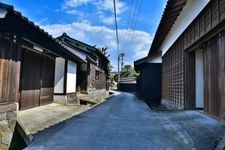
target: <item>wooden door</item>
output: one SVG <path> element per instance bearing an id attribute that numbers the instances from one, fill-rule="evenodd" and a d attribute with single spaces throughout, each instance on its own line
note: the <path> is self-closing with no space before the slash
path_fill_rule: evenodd
<path id="1" fill-rule="evenodd" d="M 40 105 L 40 85 L 41 67 L 41 55 L 37 53 L 24 49 L 23 48 L 22 66 L 21 88 L 21 92 L 20 109 L 22 110 L 35 107 Z"/>
<path id="2" fill-rule="evenodd" d="M 41 84 L 41 90 L 40 105 L 44 105 L 53 102 L 54 88 L 54 81 L 55 65 L 55 59 L 47 56 L 43 56 L 42 59 L 42 67 Z"/>

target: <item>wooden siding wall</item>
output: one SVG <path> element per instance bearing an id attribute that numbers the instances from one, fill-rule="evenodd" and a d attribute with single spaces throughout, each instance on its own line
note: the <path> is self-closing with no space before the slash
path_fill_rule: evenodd
<path id="1" fill-rule="evenodd" d="M 50 57 L 46 56 L 42 56 L 42 70 L 41 87 L 41 91 L 40 104 L 43 105 L 51 103 L 53 101 L 54 89 L 54 82 L 55 62 L 55 58 Z"/>
<path id="2" fill-rule="evenodd" d="M 151 105 L 151 104 L 155 105 L 159 105 L 161 102 L 161 93 L 162 75 L 162 64 L 160 63 L 145 63 L 140 66 L 140 75 L 137 80 L 137 91 L 144 99 L 147 104 Z"/>
<path id="3" fill-rule="evenodd" d="M 20 66 L 21 48 L 15 43 L 16 41 L 13 36 L 6 32 L 0 31 L 0 105 L 4 103 L 11 103 L 19 100 L 19 84 Z M 14 39 L 14 43 L 13 41 Z"/>
<path id="4" fill-rule="evenodd" d="M 198 16 L 187 28 L 177 41 L 182 40 L 184 40 L 184 49 L 182 50 L 185 50 L 189 48 L 197 41 L 204 36 L 209 32 L 217 25 L 223 21 L 224 21 L 225 17 L 225 0 L 212 0 L 214 1 L 210 1 L 209 3 L 204 9 Z"/>
<path id="5" fill-rule="evenodd" d="M 53 57 L 47 56 L 40 53 L 34 52 L 30 50 L 24 49 L 23 48 L 23 53 L 22 62 L 20 90 L 21 94 L 20 103 L 20 110 L 31 108 L 50 103 L 53 101 L 54 88 L 54 84 L 55 62 L 55 58 Z"/>
<path id="6" fill-rule="evenodd" d="M 29 50 L 23 49 L 23 53 L 21 69 L 20 91 L 21 93 L 20 104 L 20 108 L 21 110 L 39 106 L 40 102 L 40 90 L 41 84 L 40 86 L 41 70 L 41 54 L 39 54 Z"/>
<path id="7" fill-rule="evenodd" d="M 225 34 L 224 34 L 220 36 L 217 36 L 208 42 L 205 47 L 203 52 L 204 58 L 204 101 L 205 99 L 204 106 L 204 110 L 208 113 L 212 115 L 216 116 L 222 119 L 225 119 Z"/>
<path id="8" fill-rule="evenodd" d="M 200 47 L 203 43 L 207 41 L 208 36 L 207 35 L 215 29 L 215 27 L 221 26 L 225 28 L 224 24 L 225 20 L 225 0 L 212 0 L 203 10 L 181 35 L 171 47 L 163 57 L 163 68 L 162 70 L 163 74 L 162 93 L 162 98 L 168 100 L 172 103 L 178 104 L 177 106 L 185 108 L 193 108 L 194 104 L 193 96 L 194 92 L 192 88 L 190 91 L 192 84 L 190 85 L 191 76 L 193 77 L 194 72 L 190 71 L 190 67 L 194 65 L 190 63 L 191 58 L 189 53 L 187 55 L 187 51 L 195 50 Z M 201 41 L 201 43 L 198 42 Z"/>
<path id="9" fill-rule="evenodd" d="M 184 109 L 194 109 L 195 107 L 195 94 L 196 90 L 195 85 L 195 52 L 190 52 L 192 53 L 184 53 Z"/>
<path id="10" fill-rule="evenodd" d="M 97 80 L 95 80 L 95 88 L 98 89 L 106 89 L 106 74 L 101 72 L 99 72 L 99 79 Z"/>
<path id="11" fill-rule="evenodd" d="M 91 64 L 90 65 L 90 72 L 88 78 L 88 89 L 92 88 L 99 89 L 106 89 L 106 74 L 102 72 L 99 71 L 99 78 L 100 79 L 96 80 L 96 76 L 95 75 L 97 74 L 95 74 L 97 70 L 95 69 L 95 65 Z"/>
<path id="12" fill-rule="evenodd" d="M 76 87 L 77 85 L 77 91 L 87 91 L 87 81 L 88 75 L 87 68 L 87 64 L 78 64 L 77 69 L 77 82 Z"/>
<path id="13" fill-rule="evenodd" d="M 184 103 L 184 91 L 183 72 L 184 72 L 183 67 L 184 64 L 183 59 L 183 51 L 179 49 L 182 45 L 181 43 L 180 45 L 176 45 L 173 47 L 172 48 L 173 50 L 168 51 L 164 57 L 163 56 L 163 60 L 162 67 L 163 65 L 162 74 L 162 99 L 168 100 L 172 103 L 173 103 L 182 108 Z"/>

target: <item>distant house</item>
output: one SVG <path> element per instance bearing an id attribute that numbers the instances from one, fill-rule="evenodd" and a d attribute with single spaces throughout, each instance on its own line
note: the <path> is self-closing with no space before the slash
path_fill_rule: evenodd
<path id="1" fill-rule="evenodd" d="M 70 37 L 65 33 L 64 33 L 59 37 L 57 38 L 63 45 L 69 48 L 75 53 L 81 57 L 83 57 L 85 61 L 78 66 L 77 83 L 77 90 L 82 92 L 83 91 L 89 92 L 92 91 L 100 90 L 104 89 L 104 90 L 108 89 L 107 81 L 110 79 L 110 75 L 109 68 L 110 66 L 108 58 L 103 54 L 103 52 L 98 49 L 94 46 L 91 46 L 85 43 L 79 41 Z"/>
<path id="2" fill-rule="evenodd" d="M 163 102 L 180 109 L 197 109 L 202 108 L 207 113 L 221 119 L 225 119 L 225 54 L 225 0 L 179 0 L 180 1 L 173 0 L 169 0 L 164 11 L 162 18 L 152 43 L 148 56 L 150 56 L 157 52 L 162 52 L 162 98 Z"/>
<path id="3" fill-rule="evenodd" d="M 41 106 L 53 102 L 54 91 L 62 90 L 64 94 L 76 92 L 76 72 L 77 74 L 76 66 L 86 61 L 81 57 L 66 47 L 65 47 L 54 38 L 25 17 L 21 15 L 21 13 L 14 10 L 12 6 L 0 3 L 0 126 L 3 124 L 4 128 L 0 128 L 1 135 L 0 142 L 0 147 L 7 145 L 9 145 L 16 121 L 16 111 Z M 67 62 L 65 66 L 59 65 L 58 60 Z M 70 101 L 76 101 L 75 96 L 76 95 L 70 96 Z M 8 130 L 4 127 L 8 124 Z M 60 75 L 63 79 L 62 81 L 60 77 L 58 77 Z M 8 140 L 3 140 L 7 138 Z"/>
<path id="4" fill-rule="evenodd" d="M 162 65 L 161 52 L 158 52 L 154 54 L 143 58 L 136 61 L 134 63 L 135 70 L 140 72 L 140 74 L 137 79 L 137 83 L 136 88 L 137 92 L 145 101 L 149 106 L 156 105 L 160 105 L 161 101 L 161 93 L 162 73 Z"/>

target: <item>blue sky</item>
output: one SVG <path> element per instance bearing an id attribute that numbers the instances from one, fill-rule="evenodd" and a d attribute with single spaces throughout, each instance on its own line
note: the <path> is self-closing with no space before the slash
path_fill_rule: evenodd
<path id="1" fill-rule="evenodd" d="M 113 70 L 117 70 L 117 55 L 118 53 L 116 45 L 116 41 L 115 28 L 113 14 L 113 0 L 38 0 L 34 1 L 30 0 L 2 0 L 2 2 L 13 5 L 15 9 L 21 12 L 23 16 L 29 17 L 29 20 L 33 21 L 50 34 L 55 37 L 59 36 L 64 32 L 76 39 L 91 45 L 95 45 L 98 47 L 108 47 L 109 51 L 111 64 L 115 67 Z M 118 21 L 119 37 L 120 49 L 124 51 L 125 55 L 124 63 L 133 65 L 133 61 L 146 56 L 149 50 L 153 38 L 160 20 L 167 0 L 116 0 Z M 130 15 L 130 21 L 128 20 Z M 131 24 L 133 21 L 133 27 Z"/>

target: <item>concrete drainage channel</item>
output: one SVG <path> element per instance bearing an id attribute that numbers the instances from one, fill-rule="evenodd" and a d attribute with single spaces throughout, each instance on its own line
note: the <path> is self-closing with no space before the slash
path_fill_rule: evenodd
<path id="1" fill-rule="evenodd" d="M 85 105 L 76 106 L 57 104 L 54 103 L 36 108 L 19 112 L 18 117 L 19 115 L 13 135 L 11 144 L 9 149 L 12 150 L 16 150 L 25 149 L 31 142 L 33 138 L 32 134 L 33 135 L 38 132 L 55 125 L 67 120 L 80 114 L 102 103 L 106 101 L 106 99 L 116 94 L 115 93 L 110 91 L 108 96 L 104 99 L 95 103 L 89 103 L 89 101 L 85 101 Z M 56 120 L 53 118 L 55 118 L 59 117 L 57 116 L 62 117 Z M 48 118 L 48 115 L 45 114 L 50 114 Z M 45 117 L 40 117 L 43 116 Z M 36 118 L 38 119 L 33 119 Z"/>
<path id="2" fill-rule="evenodd" d="M 22 128 L 17 121 L 16 125 L 15 130 L 13 135 L 11 144 L 9 150 L 21 150 L 27 147 L 30 143 L 32 139 L 32 136 L 30 136 L 30 137 L 26 135 L 26 134 Z"/>

